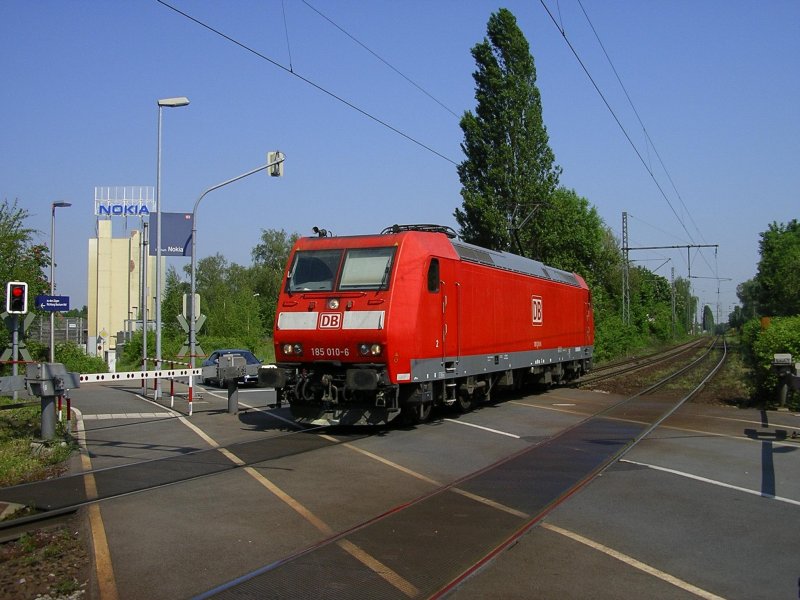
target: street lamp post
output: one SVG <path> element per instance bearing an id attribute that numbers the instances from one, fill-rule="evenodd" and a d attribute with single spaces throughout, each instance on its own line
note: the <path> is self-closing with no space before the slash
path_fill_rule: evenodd
<path id="1" fill-rule="evenodd" d="M 188 97 L 174 97 L 157 100 L 158 110 L 157 179 L 155 203 L 156 207 L 157 222 L 156 241 L 157 246 L 156 255 L 156 305 L 155 310 L 156 332 L 156 369 L 160 369 L 161 359 L 161 261 L 162 243 L 161 234 L 162 226 L 160 197 L 161 193 L 161 167 L 162 111 L 163 107 L 180 107 L 189 105 Z M 156 384 L 155 395 L 157 400 L 159 393 L 158 382 Z"/>
<path id="2" fill-rule="evenodd" d="M 266 164 L 233 178 L 206 189 L 195 202 L 192 214 L 191 281 L 190 287 L 189 320 L 190 365 L 193 370 L 195 366 L 195 349 L 196 345 L 195 316 L 196 270 L 196 244 L 197 236 L 196 215 L 198 207 L 202 199 L 210 192 L 266 169 L 271 169 L 270 174 L 277 177 L 282 175 L 282 165 L 285 159 L 282 152 L 270 152 Z M 190 394 L 192 387 L 192 376 L 190 376 Z"/>
<path id="3" fill-rule="evenodd" d="M 51 203 L 51 226 L 50 249 L 50 295 L 53 296 L 55 292 L 54 272 L 55 264 L 55 216 L 56 208 L 70 207 L 72 203 L 59 201 Z M 55 363 L 54 344 L 55 337 L 54 334 L 54 327 L 55 321 L 54 316 L 55 312 L 50 312 L 50 362 Z"/>

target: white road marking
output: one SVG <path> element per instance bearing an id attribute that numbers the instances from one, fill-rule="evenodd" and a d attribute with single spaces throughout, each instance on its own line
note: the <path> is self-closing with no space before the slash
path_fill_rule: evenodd
<path id="1" fill-rule="evenodd" d="M 120 419 L 142 419 L 165 418 L 170 418 L 174 416 L 174 414 L 165 412 L 155 413 L 157 412 L 152 412 L 148 413 L 127 413 L 105 414 L 91 414 L 83 415 L 83 420 L 97 420 Z"/>
<path id="2" fill-rule="evenodd" d="M 502 431 L 478 425 L 470 423 L 463 421 L 446 418 L 443 420 L 445 421 L 458 424 L 475 428 L 482 430 L 500 435 L 502 435 L 516 439 L 520 439 L 521 436 L 507 432 Z"/>
<path id="3" fill-rule="evenodd" d="M 385 465 L 437 487 L 442 487 L 444 484 L 392 461 L 356 446 L 350 443 L 344 443 L 343 446 L 349 449 L 362 454 Z M 466 491 L 456 487 L 450 489 L 455 493 L 515 516 L 528 520 L 531 516 L 526 513 L 481 496 Z M 322 433 L 320 437 L 336 443 L 340 442 L 336 438 Z"/>
<path id="4" fill-rule="evenodd" d="M 548 523 L 542 522 L 540 527 L 559 534 L 599 551 L 624 563 L 697 596 L 709 600 L 724 600 L 724 598 L 689 583 L 608 547 L 570 531 Z"/>
<path id="5" fill-rule="evenodd" d="M 717 416 L 709 415 L 708 418 L 737 422 L 739 422 L 756 425 L 762 428 L 765 428 L 763 421 L 759 421 Z M 771 423 L 765 427 L 767 428 L 780 429 L 788 429 L 793 430 L 800 431 L 800 427 L 793 426 L 780 424 Z"/>
<path id="6" fill-rule="evenodd" d="M 759 491 L 745 488 L 680 471 L 646 463 L 639 462 L 628 459 L 620 459 L 620 462 L 632 464 L 676 475 L 698 481 L 741 492 L 774 500 L 798 506 L 800 506 L 800 501 L 764 493 Z"/>
<path id="7" fill-rule="evenodd" d="M 290 419 L 287 419 L 277 414 L 273 411 L 268 410 L 263 408 L 256 407 L 239 401 L 240 406 L 242 406 L 248 409 L 254 410 L 281 421 L 290 425 L 294 427 L 299 430 L 305 429 L 303 426 Z"/>

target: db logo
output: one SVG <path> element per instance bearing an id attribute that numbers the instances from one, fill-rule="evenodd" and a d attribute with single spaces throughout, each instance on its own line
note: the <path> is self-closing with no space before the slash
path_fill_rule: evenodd
<path id="1" fill-rule="evenodd" d="M 532 296 L 532 323 L 535 325 L 543 325 L 543 302 L 541 297 L 537 296 Z"/>
<path id="2" fill-rule="evenodd" d="M 318 329 L 340 329 L 342 322 L 342 317 L 341 313 L 321 313 L 319 318 L 319 322 Z"/>

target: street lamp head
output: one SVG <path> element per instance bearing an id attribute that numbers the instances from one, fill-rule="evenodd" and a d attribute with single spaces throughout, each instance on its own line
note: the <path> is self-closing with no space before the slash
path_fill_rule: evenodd
<path id="1" fill-rule="evenodd" d="M 171 98 L 159 99 L 157 103 L 159 107 L 180 107 L 188 105 L 190 103 L 188 97 L 175 97 Z"/>
<path id="2" fill-rule="evenodd" d="M 59 201 L 55 202 L 51 203 L 52 208 L 69 207 L 71 206 L 71 203 L 63 201 Z"/>

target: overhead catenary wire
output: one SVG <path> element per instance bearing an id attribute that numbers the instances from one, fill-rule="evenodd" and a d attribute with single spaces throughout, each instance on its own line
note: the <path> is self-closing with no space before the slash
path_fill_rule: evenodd
<path id="1" fill-rule="evenodd" d="M 559 32 L 598 94 L 637 156 L 676 218 L 690 239 L 693 239 L 686 226 L 649 166 L 612 107 L 578 53 L 566 35 L 565 29 L 561 27 L 544 0 L 539 0 L 542 6 Z"/>
<path id="2" fill-rule="evenodd" d="M 294 72 L 293 67 L 292 60 L 291 47 L 289 37 L 287 18 L 286 17 L 285 0 L 282 0 L 282 8 L 284 28 L 287 47 L 288 58 L 289 62 L 289 71 L 293 73 Z"/>
<path id="3" fill-rule="evenodd" d="M 456 166 L 460 164 L 454 160 L 429 146 L 424 143 L 346 99 L 273 59 L 204 22 L 170 4 L 164 0 L 155 0 L 160 4 L 189 20 L 261 59 L 282 70 L 362 115 L 431 153 Z"/>
<path id="4" fill-rule="evenodd" d="M 302 0 L 305 5 L 340 31 L 354 42 L 360 46 L 401 77 L 456 118 L 460 118 L 458 114 L 433 95 L 378 54 L 337 23 L 306 0 Z"/>
<path id="5" fill-rule="evenodd" d="M 702 241 L 702 233 L 693 218 L 675 184 L 673 179 L 651 137 L 636 107 L 613 62 L 604 45 L 581 0 L 577 1 L 587 21 L 622 90 L 642 129 L 647 141 L 652 148 L 660 164 L 676 195 Z"/>

